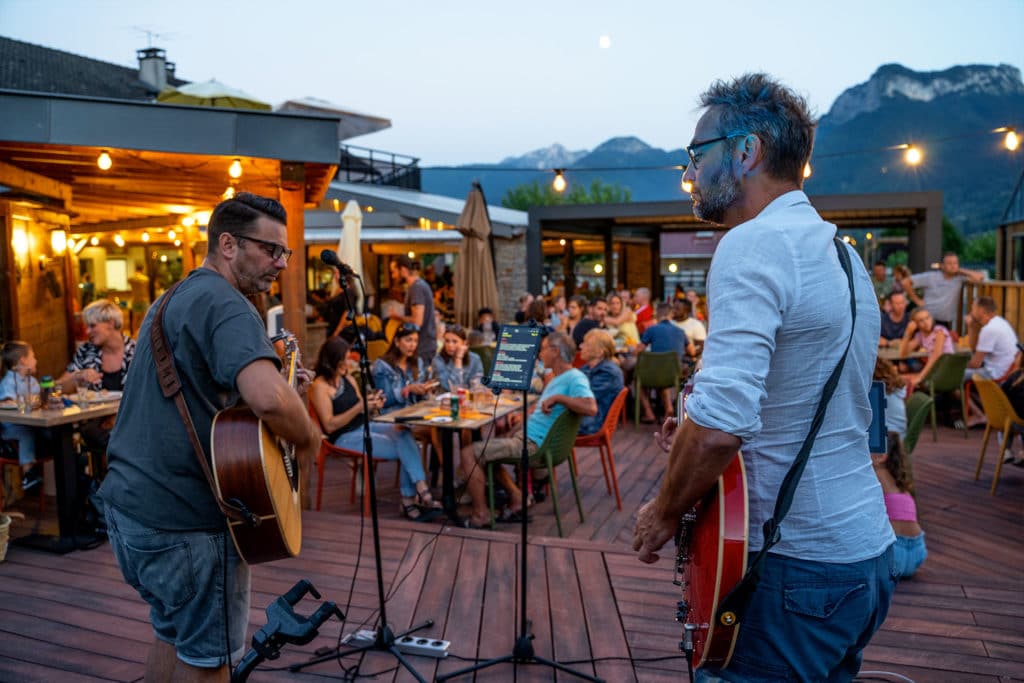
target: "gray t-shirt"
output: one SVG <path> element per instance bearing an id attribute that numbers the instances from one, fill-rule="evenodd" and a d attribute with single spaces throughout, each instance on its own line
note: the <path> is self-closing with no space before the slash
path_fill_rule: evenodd
<path id="1" fill-rule="evenodd" d="M 173 400 L 164 398 L 158 383 L 150 341 L 151 323 L 162 297 L 150 309 L 140 329 L 135 355 L 128 372 L 123 397 L 108 449 L 109 469 L 100 492 L 105 501 L 146 526 L 168 530 L 222 529 L 225 523 L 204 475 Z M 208 458 L 212 419 L 217 412 L 238 402 L 236 379 L 241 370 L 256 360 L 266 358 L 280 365 L 262 322 L 254 307 L 221 275 L 204 267 L 192 271 L 174 294 L 164 313 L 164 329 L 182 385 L 186 403 Z"/>
<path id="2" fill-rule="evenodd" d="M 418 338 L 417 355 L 429 364 L 435 355 L 437 350 L 436 327 L 435 322 L 433 293 L 429 285 L 421 278 L 417 278 L 409 287 L 406 294 L 405 307 L 405 315 L 409 316 L 412 312 L 412 305 L 424 305 L 424 315 Z"/>
<path id="3" fill-rule="evenodd" d="M 960 300 L 962 284 L 967 278 L 961 275 L 947 279 L 941 271 L 934 270 L 911 275 L 911 279 L 914 287 L 922 290 L 925 307 L 936 321 L 951 322 L 956 318 L 958 304 Z"/>

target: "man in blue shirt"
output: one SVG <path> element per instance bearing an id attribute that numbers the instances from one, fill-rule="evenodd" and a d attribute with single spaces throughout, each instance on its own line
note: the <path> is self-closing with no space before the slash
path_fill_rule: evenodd
<path id="1" fill-rule="evenodd" d="M 671 440 L 667 470 L 656 498 L 640 508 L 633 544 L 643 562 L 656 562 L 658 552 L 675 534 L 680 520 L 711 488 L 740 451 L 746 471 L 749 552 L 762 548 L 762 526 L 771 517 L 782 483 L 809 431 L 824 386 L 850 344 L 841 373 L 775 544 L 761 568 L 760 580 L 743 615 L 730 662 L 725 668 L 704 666 L 696 671 L 698 681 L 810 680 L 851 681 L 859 671 L 862 650 L 885 619 L 897 578 L 892 573 L 894 536 L 866 442 L 872 413 L 868 396 L 880 333 L 878 305 L 870 279 L 858 255 L 847 245 L 840 245 L 851 258 L 855 322 L 851 313 L 851 288 L 837 253 L 835 226 L 823 221 L 802 191 L 803 171 L 812 151 L 815 124 L 804 99 L 765 74 L 747 74 L 730 81 L 717 81 L 700 98 L 705 109 L 687 151 L 690 161 L 683 180 L 691 182 L 695 216 L 730 228 L 717 246 L 708 276 L 709 333 L 684 420 Z"/>
<path id="2" fill-rule="evenodd" d="M 527 423 L 526 436 L 528 453 L 532 456 L 544 440 L 558 416 L 566 410 L 586 416 L 597 414 L 598 407 L 586 376 L 572 365 L 576 349 L 571 339 L 563 333 L 549 333 L 542 341 L 538 358 L 551 372 L 551 377 L 544 389 Z M 490 513 L 485 491 L 485 463 L 494 460 L 521 456 L 524 436 L 521 429 L 504 438 L 498 438 L 464 445 L 461 450 L 460 461 L 467 484 L 467 490 L 472 500 L 472 516 L 464 521 L 469 528 L 479 528 L 490 524 Z M 514 519 L 523 512 L 523 495 L 505 467 L 498 467 L 495 479 L 509 492 L 509 517 Z"/>
<path id="3" fill-rule="evenodd" d="M 639 351 L 663 352 L 674 351 L 679 357 L 681 363 L 689 345 L 685 333 L 671 321 L 672 306 L 668 303 L 660 302 L 655 309 L 658 322 L 643 332 L 640 339 Z M 654 423 L 656 419 L 647 391 L 642 391 L 640 397 L 643 413 L 641 421 L 645 423 Z M 666 388 L 659 390 L 667 417 L 674 416 L 673 400 L 670 389 Z"/>

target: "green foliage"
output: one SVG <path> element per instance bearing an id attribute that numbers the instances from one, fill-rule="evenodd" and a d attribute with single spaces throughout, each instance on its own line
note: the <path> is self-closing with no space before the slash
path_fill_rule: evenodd
<path id="1" fill-rule="evenodd" d="M 501 203 L 503 207 L 525 211 L 534 206 L 622 203 L 631 202 L 631 191 L 617 183 L 609 184 L 596 179 L 587 187 L 575 183 L 564 193 L 557 193 L 549 183 L 542 184 L 538 181 L 519 185 L 509 189 Z"/>
<path id="2" fill-rule="evenodd" d="M 944 215 L 942 223 L 942 253 L 952 252 L 959 255 L 963 255 L 965 244 L 964 240 L 956 226 Z"/>
<path id="3" fill-rule="evenodd" d="M 980 263 L 995 264 L 996 256 L 997 231 L 990 231 L 977 234 L 970 238 L 966 244 L 962 256 L 963 261 L 969 263 Z"/>

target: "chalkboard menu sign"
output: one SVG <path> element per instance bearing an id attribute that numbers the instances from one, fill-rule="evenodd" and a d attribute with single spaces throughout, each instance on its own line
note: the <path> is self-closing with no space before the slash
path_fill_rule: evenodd
<path id="1" fill-rule="evenodd" d="M 500 331 L 492 365 L 490 369 L 488 386 L 496 390 L 505 389 L 519 391 L 527 391 L 530 386 L 544 328 L 539 326 L 521 325 L 502 325 Z"/>

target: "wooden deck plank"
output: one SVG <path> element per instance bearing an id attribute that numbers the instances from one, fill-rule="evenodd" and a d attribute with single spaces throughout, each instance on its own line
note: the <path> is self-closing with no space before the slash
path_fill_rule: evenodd
<path id="1" fill-rule="evenodd" d="M 629 661 L 630 651 L 623 630 L 619 627 L 621 623 L 610 578 L 601 553 L 576 551 L 575 558 L 581 593 L 585 598 L 583 602 L 586 625 L 590 640 L 590 648 L 596 658 L 608 658 L 615 657 L 624 659 L 597 662 L 595 666 L 598 676 L 608 681 L 632 681 L 636 679 L 636 673 Z"/>

